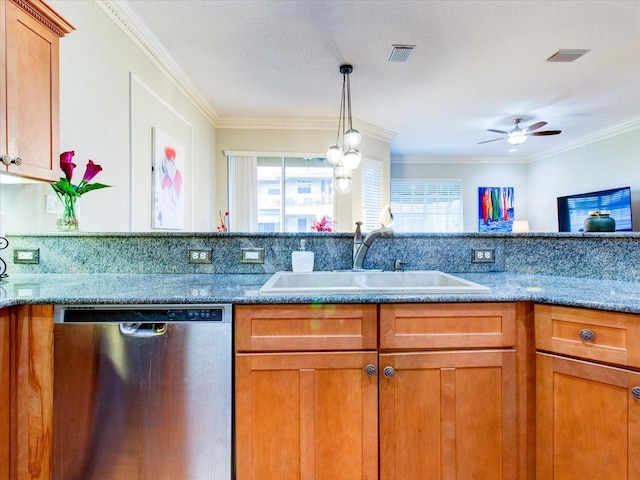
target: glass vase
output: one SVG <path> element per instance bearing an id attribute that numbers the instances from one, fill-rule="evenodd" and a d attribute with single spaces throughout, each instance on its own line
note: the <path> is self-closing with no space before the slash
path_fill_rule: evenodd
<path id="1" fill-rule="evenodd" d="M 79 197 L 77 196 L 65 195 L 61 198 L 62 202 L 62 212 L 57 220 L 56 225 L 58 231 L 79 231 L 78 201 Z"/>

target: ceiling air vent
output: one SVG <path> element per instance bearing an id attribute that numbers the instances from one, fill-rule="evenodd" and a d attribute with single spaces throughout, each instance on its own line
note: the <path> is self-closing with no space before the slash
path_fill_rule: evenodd
<path id="1" fill-rule="evenodd" d="M 549 62 L 572 62 L 585 54 L 591 50 L 585 49 L 561 49 L 546 60 Z"/>
<path id="2" fill-rule="evenodd" d="M 415 48 L 415 45 L 392 45 L 392 48 L 388 58 L 388 62 L 404 63 L 408 61 Z"/>

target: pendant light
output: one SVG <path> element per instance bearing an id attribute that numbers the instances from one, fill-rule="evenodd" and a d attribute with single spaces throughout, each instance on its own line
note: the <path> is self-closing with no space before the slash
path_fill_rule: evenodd
<path id="1" fill-rule="evenodd" d="M 336 190 L 342 193 L 348 192 L 351 188 L 351 171 L 357 168 L 360 164 L 362 157 L 360 152 L 357 148 L 360 144 L 362 138 L 360 132 L 353 128 L 352 121 L 351 99 L 350 86 L 350 75 L 353 71 L 353 66 L 346 64 L 340 66 L 339 70 L 343 77 L 343 82 L 339 116 L 338 129 L 335 145 L 331 146 L 327 152 L 327 159 L 335 168 Z"/>

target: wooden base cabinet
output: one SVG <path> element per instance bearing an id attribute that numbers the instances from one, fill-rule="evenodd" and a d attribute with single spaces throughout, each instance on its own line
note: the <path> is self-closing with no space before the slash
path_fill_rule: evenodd
<path id="1" fill-rule="evenodd" d="M 431 479 L 460 479 L 489 480 L 517 478 L 517 436 L 515 350 L 488 350 L 484 351 L 457 351 L 380 354 L 380 480 Z"/>
<path id="2" fill-rule="evenodd" d="M 536 334 L 536 433 L 537 479 L 542 480 L 571 480 L 581 478 L 604 480 L 640 480 L 640 371 L 640 317 L 636 315 L 548 305 L 535 305 Z"/>
<path id="3" fill-rule="evenodd" d="M 537 357 L 537 479 L 570 480 L 582 478 L 621 480 L 640 480 L 640 457 L 637 452 L 640 447 L 640 399 L 635 398 L 633 392 L 635 387 L 640 398 L 640 373 L 578 360 L 539 353 Z"/>
<path id="4" fill-rule="evenodd" d="M 15 480 L 49 480 L 51 476 L 53 409 L 53 307 L 45 305 L 26 305 L 0 310 L 0 478 Z"/>

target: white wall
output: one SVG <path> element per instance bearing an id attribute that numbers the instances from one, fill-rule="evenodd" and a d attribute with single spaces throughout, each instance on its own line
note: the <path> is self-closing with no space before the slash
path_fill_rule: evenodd
<path id="1" fill-rule="evenodd" d="M 452 159 L 423 156 L 393 156 L 391 166 L 391 178 L 418 179 L 451 179 L 462 180 L 463 198 L 463 228 L 465 232 L 478 232 L 478 187 L 514 187 L 514 205 L 515 219 L 527 219 L 529 215 L 528 204 L 527 165 L 523 163 L 516 163 L 512 160 L 508 162 L 500 163 L 500 158 L 486 163 L 473 162 L 458 158 Z"/>
<path id="2" fill-rule="evenodd" d="M 626 186 L 631 186 L 632 210 L 634 215 L 633 230 L 640 231 L 640 127 L 630 131 L 576 148 L 542 159 L 531 162 L 528 166 L 529 212 L 530 225 L 533 231 L 558 231 L 556 197 Z"/>

